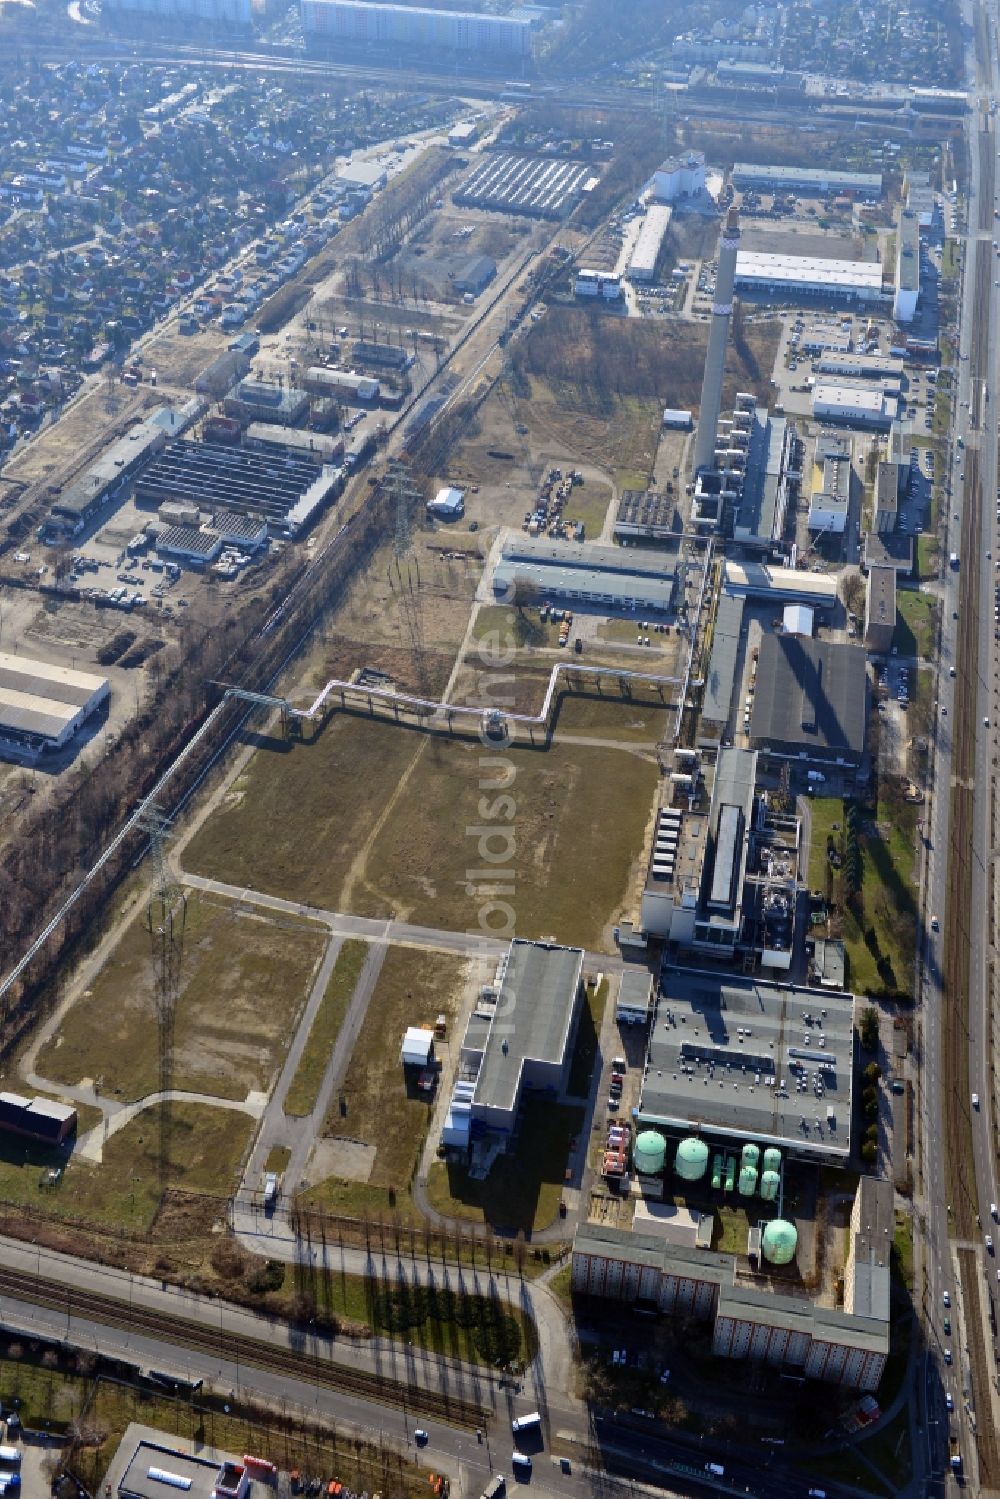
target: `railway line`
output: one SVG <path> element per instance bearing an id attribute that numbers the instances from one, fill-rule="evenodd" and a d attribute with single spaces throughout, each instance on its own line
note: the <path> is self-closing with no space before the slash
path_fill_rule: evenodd
<path id="1" fill-rule="evenodd" d="M 171 1313 L 160 1312 L 101 1293 L 70 1288 L 58 1282 L 21 1271 L 0 1268 L 0 1295 L 55 1310 L 62 1315 L 84 1317 L 107 1326 L 151 1336 L 218 1359 L 282 1375 L 384 1405 L 409 1406 L 418 1400 L 421 1414 L 455 1424 L 485 1429 L 491 1413 L 482 1403 L 335 1362 L 329 1355 L 312 1347 L 301 1352 L 253 1337 L 229 1332 Z"/>
<path id="2" fill-rule="evenodd" d="M 980 1483 L 988 1488 L 1000 1480 L 1000 1449 L 991 1416 L 992 1350 L 985 1345 L 982 1322 L 980 1255 L 967 1245 L 978 1243 L 981 1234 L 975 1166 L 970 1064 L 970 1019 L 973 941 L 980 941 L 979 916 L 974 907 L 974 825 L 977 812 L 975 786 L 980 674 L 981 557 L 984 544 L 983 443 L 994 440 L 986 393 L 990 364 L 990 331 L 988 315 L 976 318 L 970 357 L 970 436 L 965 458 L 960 549 L 962 572 L 955 656 L 956 680 L 953 707 L 948 864 L 950 913 L 943 949 L 942 997 L 944 1006 L 943 1095 L 948 1195 L 954 1232 L 962 1246 L 957 1256 L 963 1301 Z M 996 155 L 994 136 L 988 126 L 977 133 L 980 173 L 977 234 L 992 233 Z M 990 308 L 993 255 L 991 241 L 977 236 L 973 250 L 974 306 Z"/>

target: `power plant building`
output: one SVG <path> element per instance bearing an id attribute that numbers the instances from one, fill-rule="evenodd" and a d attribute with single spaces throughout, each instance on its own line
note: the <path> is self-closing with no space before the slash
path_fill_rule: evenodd
<path id="1" fill-rule="evenodd" d="M 778 1148 L 797 1159 L 843 1166 L 850 1157 L 853 1069 L 853 996 L 668 968 L 661 978 L 661 991 L 650 1036 L 637 1119 L 639 1128 L 657 1128 L 676 1140 L 695 1130 L 713 1147 L 751 1142 Z"/>
<path id="2" fill-rule="evenodd" d="M 758 657 L 757 686 L 751 714 L 750 737 L 752 745 L 772 757 L 814 767 L 829 767 L 846 772 L 859 768 L 865 751 L 868 700 L 868 684 L 865 651 L 850 644 L 766 633 L 762 638 Z"/>
<path id="3" fill-rule="evenodd" d="M 689 151 L 680 155 L 667 158 L 655 172 L 652 181 L 652 195 L 657 202 L 672 203 L 680 199 L 700 196 L 705 191 L 706 173 L 705 156 L 703 152 Z"/>
<path id="4" fill-rule="evenodd" d="M 528 1092 L 556 1098 L 566 1085 L 583 994 L 582 980 L 583 950 L 515 939 L 501 963 L 494 984 L 482 992 L 469 1022 L 461 1048 L 459 1079 L 471 1086 L 469 1139 L 489 1135 L 507 1140 L 513 1134 L 522 1102 Z"/>
<path id="5" fill-rule="evenodd" d="M 530 57 L 532 22 L 522 18 L 390 4 L 367 3 L 363 0 L 300 0 L 301 18 L 307 46 L 328 43 L 399 45 L 421 48 L 503 55 L 514 58 Z"/>

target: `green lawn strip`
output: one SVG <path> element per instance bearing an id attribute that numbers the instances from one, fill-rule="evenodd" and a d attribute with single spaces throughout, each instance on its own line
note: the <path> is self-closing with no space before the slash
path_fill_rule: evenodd
<path id="1" fill-rule="evenodd" d="M 461 1164 L 434 1162 L 428 1177 L 428 1199 L 432 1207 L 447 1217 L 490 1225 L 498 1231 L 537 1232 L 554 1223 L 565 1182 L 565 1173 L 572 1139 L 577 1135 L 584 1121 L 583 1109 L 538 1098 L 529 1098 L 522 1112 L 517 1148 L 497 1159 L 485 1181 L 473 1180 Z"/>
<path id="2" fill-rule="evenodd" d="M 897 618 L 893 645 L 900 656 L 929 658 L 933 648 L 938 603 L 932 597 L 917 590 L 900 588 L 897 592 Z"/>
<path id="3" fill-rule="evenodd" d="M 305 1116 L 311 1113 L 316 1103 L 323 1078 L 368 952 L 368 943 L 357 939 L 349 939 L 344 942 L 330 976 L 325 993 L 315 1016 L 306 1045 L 286 1096 L 284 1110 L 287 1115 Z"/>

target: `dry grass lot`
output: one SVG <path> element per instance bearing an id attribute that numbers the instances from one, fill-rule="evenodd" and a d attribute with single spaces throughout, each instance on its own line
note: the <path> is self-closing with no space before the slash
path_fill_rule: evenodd
<path id="1" fill-rule="evenodd" d="M 514 811 L 511 821 L 484 823 L 481 807 L 497 777 L 478 744 L 430 740 L 367 860 L 363 889 L 356 895 L 355 906 L 379 911 L 388 903 L 412 922 L 452 929 L 477 929 L 481 900 L 476 887 L 467 887 L 465 870 L 483 866 L 480 841 L 493 829 L 488 846 L 494 855 L 502 842 L 512 854 L 501 866 L 512 878 L 518 934 L 527 938 L 556 934 L 561 941 L 597 947 L 609 937 L 608 922 L 616 916 L 632 861 L 636 857 L 657 777 L 657 766 L 620 750 L 555 744 L 545 751 L 511 748 L 504 757 Z M 614 791 L 613 815 L 607 798 Z"/>
<path id="2" fill-rule="evenodd" d="M 275 922 L 209 896 L 189 895 L 182 964 L 182 985 L 175 1018 L 173 1086 L 225 1098 L 244 1099 L 249 1088 L 267 1089 L 283 1057 L 324 946 L 323 932 L 307 923 Z M 141 915 L 130 927 L 93 986 L 68 1011 L 59 1030 L 40 1052 L 36 1070 L 55 1081 L 76 1084 L 83 1078 L 101 1079 L 101 1091 L 132 1102 L 158 1088 L 158 1047 L 150 937 Z"/>
<path id="3" fill-rule="evenodd" d="M 419 749 L 420 736 L 392 724 L 338 713 L 330 719 L 315 743 L 259 751 L 232 787 L 221 810 L 211 817 L 185 851 L 187 865 L 200 873 L 242 885 L 247 885 L 335 910 L 355 853 L 363 848 L 386 804 Z"/>
<path id="4" fill-rule="evenodd" d="M 105 1143 L 102 1165 L 71 1158 L 59 1186 L 51 1188 L 42 1185 L 46 1169 L 65 1162 L 60 1154 L 9 1140 L 0 1147 L 0 1197 L 9 1202 L 36 1204 L 70 1223 L 77 1220 L 147 1230 L 159 1207 L 163 1185 L 223 1197 L 232 1190 L 256 1125 L 248 1116 L 223 1108 L 185 1103 L 169 1104 L 168 1163 L 164 1181 L 160 1176 L 160 1106 L 150 1107 Z"/>
<path id="5" fill-rule="evenodd" d="M 367 916 L 393 916 L 451 930 L 477 928 L 480 898 L 466 883 L 466 869 L 479 867 L 479 802 L 499 773 L 477 741 L 426 736 L 410 728 L 337 714 L 315 744 L 257 752 L 225 809 L 209 820 L 187 851 L 188 865 L 204 874 L 333 909 L 348 909 Z M 656 764 L 619 749 L 555 743 L 547 750 L 512 748 L 508 755 L 514 808 L 511 861 L 518 935 L 529 937 L 557 934 L 560 940 L 595 947 L 607 942 L 639 848 L 657 778 Z M 622 713 L 624 723 L 633 723 L 634 708 L 616 705 L 577 712 Z"/>
<path id="6" fill-rule="evenodd" d="M 369 1185 L 407 1191 L 426 1132 L 431 1106 L 430 1098 L 408 1090 L 399 1058 L 400 1042 L 407 1025 L 433 1026 L 437 1014 L 443 1013 L 453 1020 L 461 1003 L 470 968 L 466 961 L 445 955 L 394 947 L 387 953 L 344 1079 L 345 1114 L 336 1104 L 326 1122 L 327 1134 L 360 1138 L 377 1149 Z"/>

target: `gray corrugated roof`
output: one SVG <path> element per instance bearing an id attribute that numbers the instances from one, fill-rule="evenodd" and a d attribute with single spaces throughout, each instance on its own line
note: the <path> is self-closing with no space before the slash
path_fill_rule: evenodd
<path id="1" fill-rule="evenodd" d="M 674 590 L 673 576 L 661 581 L 611 570 L 589 571 L 579 568 L 550 566 L 519 561 L 500 562 L 494 572 L 494 589 L 498 592 L 510 591 L 519 578 L 537 588 L 542 598 L 546 593 L 588 601 L 612 604 L 632 600 L 639 606 L 668 612 L 672 606 Z"/>
<path id="2" fill-rule="evenodd" d="M 773 539 L 776 519 L 780 504 L 787 429 L 786 419 L 772 416 L 761 406 L 752 415 L 745 477 L 736 510 L 735 525 L 738 530 L 747 532 L 758 540 L 768 543 Z"/>
<path id="3" fill-rule="evenodd" d="M 761 643 L 751 724 L 751 739 L 767 746 L 827 754 L 845 754 L 859 759 L 865 747 L 867 696 L 866 657 L 861 647 L 794 636 L 765 635 Z"/>
<path id="4" fill-rule="evenodd" d="M 730 714 L 740 636 L 746 599 L 740 596 L 723 593 L 719 600 L 712 640 L 712 650 L 705 688 L 702 712 L 703 719 L 715 723 L 727 723 Z"/>

